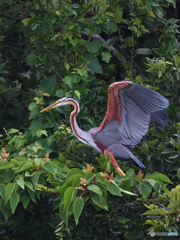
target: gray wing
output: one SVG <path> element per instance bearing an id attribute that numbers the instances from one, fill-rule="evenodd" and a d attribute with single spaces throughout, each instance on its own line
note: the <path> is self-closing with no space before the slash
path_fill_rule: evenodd
<path id="1" fill-rule="evenodd" d="M 103 145 L 108 146 L 112 144 L 119 143 L 132 147 L 140 143 L 143 138 L 147 133 L 149 127 L 150 121 L 154 122 L 162 127 L 163 127 L 167 124 L 168 116 L 164 109 L 168 107 L 169 103 L 167 99 L 156 92 L 148 88 L 138 84 L 130 82 L 130 84 L 123 88 L 119 87 L 118 90 L 118 94 L 120 109 L 120 117 L 121 121 L 119 123 L 118 119 L 113 119 L 109 121 L 103 120 L 107 122 L 107 123 L 103 125 L 103 129 L 101 131 L 97 132 L 95 137 L 97 141 L 103 143 Z M 118 84 L 121 85 L 121 82 Z"/>
<path id="2" fill-rule="evenodd" d="M 167 124 L 168 120 L 169 119 L 168 114 L 166 110 L 160 110 L 162 111 L 153 112 L 151 115 L 151 122 L 153 122 L 160 127 L 164 128 Z"/>
<path id="3" fill-rule="evenodd" d="M 150 121 L 157 123 L 164 126 L 167 122 L 168 116 L 165 112 L 164 109 L 168 107 L 169 103 L 167 99 L 156 92 L 139 84 L 134 83 L 124 88 L 119 90 L 119 97 L 121 108 L 121 116 L 122 120 L 121 124 L 118 129 L 120 135 L 122 139 L 120 143 L 131 146 L 135 145 L 141 142 L 141 139 L 145 136 L 147 132 L 149 127 Z"/>

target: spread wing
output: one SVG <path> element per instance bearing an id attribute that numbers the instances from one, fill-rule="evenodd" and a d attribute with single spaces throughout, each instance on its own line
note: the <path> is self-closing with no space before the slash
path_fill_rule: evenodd
<path id="1" fill-rule="evenodd" d="M 167 123 L 168 115 L 164 109 L 168 107 L 169 103 L 167 99 L 156 92 L 148 88 L 138 84 L 128 81 L 123 81 L 121 82 L 117 82 L 110 85 L 108 91 L 108 102 L 107 113 L 98 130 L 98 132 L 105 136 L 112 136 L 111 131 L 113 130 L 115 136 L 119 135 L 119 142 L 125 145 L 133 146 L 141 142 L 141 141 L 146 134 L 148 130 L 150 122 L 151 121 L 162 127 L 164 127 Z M 112 128 L 112 124 L 113 122 L 116 129 Z"/>

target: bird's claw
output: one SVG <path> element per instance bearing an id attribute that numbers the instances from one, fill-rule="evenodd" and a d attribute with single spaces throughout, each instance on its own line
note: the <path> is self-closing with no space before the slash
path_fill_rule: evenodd
<path id="1" fill-rule="evenodd" d="M 121 176 L 125 176 L 125 174 L 120 167 L 117 167 L 116 169 L 119 173 Z"/>

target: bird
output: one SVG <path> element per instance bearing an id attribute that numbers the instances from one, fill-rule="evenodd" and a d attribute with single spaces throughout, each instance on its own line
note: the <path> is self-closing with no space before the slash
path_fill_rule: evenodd
<path id="1" fill-rule="evenodd" d="M 115 169 L 121 176 L 125 176 L 125 174 L 119 166 L 116 159 L 129 162 L 133 164 L 141 169 L 145 168 L 144 164 L 132 153 L 131 149 L 141 145 L 147 134 L 149 128 L 150 122 L 153 122 L 160 127 L 163 128 L 167 125 L 168 119 L 168 114 L 166 109 L 169 105 L 168 99 L 151 89 L 140 84 L 135 83 L 131 81 L 119 81 L 111 84 L 108 89 L 108 96 L 107 111 L 103 120 L 99 127 L 93 128 L 86 132 L 79 128 L 76 119 L 77 116 L 80 111 L 79 103 L 74 99 L 70 97 L 62 97 L 54 103 L 40 111 L 41 113 L 51 109 L 70 104 L 74 106 L 74 110 L 70 113 L 70 121 L 71 127 L 75 135 L 80 141 L 96 150 L 98 152 L 106 157 L 110 155 L 110 162 Z"/>

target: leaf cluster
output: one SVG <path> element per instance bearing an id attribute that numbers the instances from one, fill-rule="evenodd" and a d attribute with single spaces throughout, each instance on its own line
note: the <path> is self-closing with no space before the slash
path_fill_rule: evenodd
<path id="1" fill-rule="evenodd" d="M 179 231 L 178 207 L 180 170 L 180 99 L 179 77 L 180 73 L 179 2 L 174 0 L 133 0 L 99 0 L 81 1 L 56 0 L 36 1 L 2 0 L 0 4 L 0 87 L 0 155 L 0 222 L 2 227 L 0 234 L 2 239 L 64 239 L 146 239 L 150 221 L 153 231 Z M 40 110 L 62 97 L 72 97 L 80 102 L 81 111 L 77 118 L 79 126 L 84 130 L 100 125 L 106 111 L 107 103 L 107 89 L 111 83 L 120 80 L 130 80 L 153 89 L 169 99 L 170 105 L 168 109 L 169 117 L 168 125 L 164 129 L 151 125 L 146 139 L 140 148 L 133 151 L 143 162 L 146 167 L 144 173 L 133 170 L 129 164 L 121 161 L 118 162 L 126 175 L 124 179 L 110 167 L 109 157 L 99 156 L 91 149 L 78 141 L 74 136 L 69 124 L 70 107 L 54 109 L 39 115 Z M 147 205 L 150 211 L 156 214 L 147 214 Z"/>

